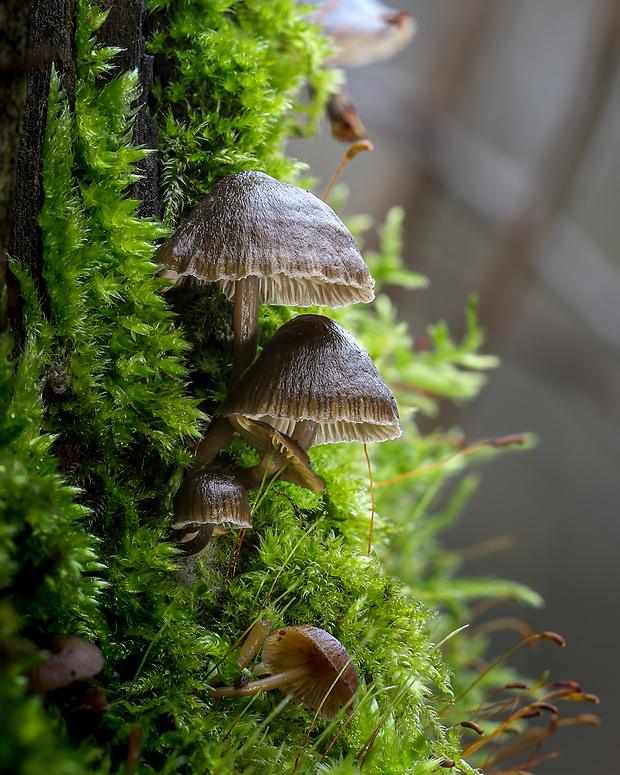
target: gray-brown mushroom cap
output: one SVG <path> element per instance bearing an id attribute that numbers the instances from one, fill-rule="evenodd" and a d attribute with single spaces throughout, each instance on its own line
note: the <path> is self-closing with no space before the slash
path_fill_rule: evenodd
<path id="1" fill-rule="evenodd" d="M 349 713 L 358 687 L 358 678 L 356 670 L 345 647 L 334 637 L 322 629 L 308 625 L 300 625 L 278 629 L 270 634 L 265 641 L 262 652 L 262 660 L 271 675 L 277 675 L 299 665 L 308 665 L 307 675 L 279 688 L 283 693 L 290 695 L 293 701 L 312 711 L 316 711 L 320 707 L 320 715 L 330 721 L 335 717 L 339 709 L 348 706 Z"/>
<path id="2" fill-rule="evenodd" d="M 236 385 L 220 407 L 220 415 L 240 414 L 266 422 L 293 438 L 296 420 L 312 420 L 318 423 L 315 444 L 345 441 L 382 441 L 401 436 L 401 431 L 396 403 L 367 352 L 345 329 L 329 318 L 317 315 L 301 315 L 284 324 L 265 347 L 257 360 Z"/>
<path id="3" fill-rule="evenodd" d="M 174 503 L 175 520 L 171 528 L 176 530 L 212 524 L 214 528 L 213 537 L 231 529 L 251 528 L 249 504 L 245 490 L 235 478 L 225 473 L 210 471 L 200 471 L 196 474 L 184 479 L 175 496 Z"/>
<path id="4" fill-rule="evenodd" d="M 330 207 L 309 192 L 256 171 L 244 171 L 225 177 L 190 214 L 184 224 L 155 252 L 154 261 L 169 271 L 161 274 L 174 278 L 190 276 L 199 281 L 217 281 L 230 301 L 235 297 L 235 280 L 251 276 L 260 278 L 260 303 L 299 306 L 322 305 L 336 307 L 358 302 L 368 302 L 374 298 L 374 282 L 350 232 Z"/>

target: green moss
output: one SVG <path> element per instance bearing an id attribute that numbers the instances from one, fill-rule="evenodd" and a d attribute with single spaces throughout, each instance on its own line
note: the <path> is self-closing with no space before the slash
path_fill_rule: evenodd
<path id="1" fill-rule="evenodd" d="M 327 94 L 336 88 L 338 74 L 319 66 L 330 50 L 313 24 L 304 17 L 304 9 L 293 0 L 264 3 L 259 0 L 240 2 L 203 0 L 181 3 L 170 0 L 151 0 L 150 9 L 158 14 L 159 26 L 150 43 L 150 50 L 166 60 L 173 73 L 167 83 L 157 82 L 153 89 L 153 113 L 160 125 L 161 180 L 165 222 L 176 226 L 183 212 L 196 203 L 225 175 L 245 169 L 258 169 L 279 178 L 289 176 L 300 165 L 283 155 L 284 141 L 292 134 L 312 134 L 321 116 Z M 311 96 L 303 97 L 304 86 L 311 88 Z"/>

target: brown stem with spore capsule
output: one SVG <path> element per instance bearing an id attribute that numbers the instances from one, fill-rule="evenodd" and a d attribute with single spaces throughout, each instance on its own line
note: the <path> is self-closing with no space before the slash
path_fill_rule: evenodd
<path id="1" fill-rule="evenodd" d="M 367 140 L 361 140 L 354 143 L 347 152 L 332 176 L 321 198 L 326 203 L 336 181 L 345 165 L 361 151 L 373 149 L 373 144 Z"/>

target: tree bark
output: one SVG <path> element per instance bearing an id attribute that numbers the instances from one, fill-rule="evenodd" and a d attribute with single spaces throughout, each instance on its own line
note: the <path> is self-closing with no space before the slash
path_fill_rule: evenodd
<path id="1" fill-rule="evenodd" d="M 42 244 L 38 218 L 44 199 L 42 167 L 51 68 L 53 63 L 59 73 L 70 105 L 74 106 L 76 75 L 74 40 L 76 13 L 75 0 L 34 0 L 31 15 L 29 2 L 19 5 L 18 0 L 9 0 L 6 13 L 15 16 L 15 23 L 7 27 L 0 16 L 0 42 L 9 42 L 9 64 L 0 63 L 12 76 L 2 88 L 3 105 L 0 117 L 0 290 L 4 276 L 5 245 L 9 255 L 24 263 L 32 276 L 44 315 L 48 310 L 42 269 Z M 115 60 L 118 66 L 109 77 L 133 68 L 138 71 L 141 94 L 135 106 L 134 144 L 154 150 L 137 166 L 142 178 L 131 187 L 128 195 L 141 201 L 138 213 L 142 216 L 159 216 L 158 177 L 156 153 L 158 138 L 157 122 L 146 114 L 146 104 L 152 83 L 153 57 L 146 54 L 143 30 L 146 14 L 146 0 L 102 0 L 101 6 L 110 12 L 98 34 L 98 43 L 123 48 Z M 23 347 L 22 305 L 16 280 L 9 272 L 6 277 L 8 293 L 8 311 L 17 351 Z M 10 71 L 20 69 L 20 79 Z M 23 118 L 20 110 L 25 100 Z M 21 132 L 17 129 L 21 118 Z"/>
<path id="2" fill-rule="evenodd" d="M 0 301 L 4 293 L 6 272 L 6 257 L 11 225 L 11 214 L 14 196 L 16 166 L 26 94 L 27 72 L 32 63 L 33 57 L 29 56 L 28 41 L 28 34 L 30 26 L 32 3 L 21 0 L 6 0 L 0 7 L 0 269 Z M 0 334 L 6 330 L 8 323 L 5 306 L 0 302 Z"/>
<path id="3" fill-rule="evenodd" d="M 135 117 L 133 140 L 135 145 L 150 149 L 154 151 L 136 165 L 138 173 L 143 177 L 133 185 L 130 195 L 141 202 L 138 213 L 143 217 L 159 217 L 158 170 L 156 150 L 158 146 L 158 128 L 156 120 L 147 115 L 146 106 L 153 79 L 153 56 L 146 54 L 144 29 L 146 18 L 146 0 L 104 0 L 99 4 L 110 11 L 108 17 L 98 33 L 98 41 L 103 44 L 122 47 L 123 51 L 114 59 L 119 69 L 112 72 L 110 77 L 129 70 L 137 70 L 141 94 L 134 107 L 138 109 Z"/>
<path id="4" fill-rule="evenodd" d="M 42 272 L 42 246 L 40 230 L 37 221 L 43 201 L 42 159 L 47 116 L 48 96 L 52 63 L 63 77 L 63 84 L 71 104 L 75 101 L 75 60 L 73 43 L 75 22 L 75 0 L 34 0 L 29 37 L 29 52 L 36 65 L 28 70 L 26 101 L 22 125 L 22 135 L 19 145 L 8 251 L 11 256 L 26 264 L 32 277 L 45 315 L 47 308 Z M 21 304 L 16 283 L 8 277 L 9 312 L 17 350 L 23 345 L 23 328 L 21 322 Z"/>

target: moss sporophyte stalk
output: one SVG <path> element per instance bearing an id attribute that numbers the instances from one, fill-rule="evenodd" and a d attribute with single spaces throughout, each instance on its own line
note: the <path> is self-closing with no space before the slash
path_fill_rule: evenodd
<path id="1" fill-rule="evenodd" d="M 421 289 L 427 281 L 402 266 L 401 209 L 389 211 L 376 252 L 362 249 L 368 218 L 346 222 L 297 185 L 300 165 L 283 153 L 287 136 L 313 131 L 341 76 L 325 64 L 335 51 L 307 8 L 292 1 L 151 0 L 145 49 L 138 60 L 154 66 L 155 78 L 118 66 L 123 54 L 112 39 L 118 33 L 101 7 L 79 0 L 66 28 L 76 32 L 66 55 L 50 67 L 42 155 L 43 201 L 38 215 L 37 258 L 11 255 L 7 311 L 13 326 L 0 340 L 0 771 L 20 775 L 111 773 L 428 773 L 452 766 L 463 772 L 506 772 L 508 754 L 518 769 L 528 758 L 523 745 L 544 740 L 562 723 L 591 723 L 591 713 L 563 719 L 562 701 L 595 699 L 573 682 L 525 681 L 503 661 L 479 671 L 488 644 L 485 634 L 466 635 L 474 604 L 500 596 L 540 605 L 537 594 L 515 582 L 457 577 L 458 556 L 443 552 L 436 536 L 457 517 L 477 483 L 466 465 L 530 444 L 467 443 L 457 431 L 421 436 L 412 420 L 413 411 L 434 414 L 440 401 L 474 399 L 497 360 L 482 353 L 475 298 L 468 304 L 464 340 L 455 342 L 444 323 L 430 327 L 425 348 L 417 348 L 382 288 L 386 283 Z M 303 296 L 323 271 L 297 272 L 304 280 L 288 299 L 259 298 L 258 312 L 238 314 L 216 284 L 169 286 L 155 260 L 175 230 L 194 224 L 191 210 L 231 177 L 268 185 L 269 197 L 285 193 L 328 220 L 351 252 L 352 277 L 326 280 L 338 289 L 338 308 L 280 306 L 332 304 L 325 296 Z M 130 192 L 155 155 L 134 141 L 135 123 L 145 104 L 159 131 L 157 154 L 160 212 L 143 218 Z M 292 391 L 264 410 L 253 403 L 270 377 L 253 377 L 269 361 Z M 221 417 L 225 428 L 203 457 L 212 470 L 188 475 L 195 447 Z M 322 365 L 328 342 L 351 389 L 332 387 L 320 399 L 315 389 L 333 378 Z M 279 643 L 299 656 L 280 692 L 254 690 L 285 680 L 274 662 Z M 234 367 L 239 317 L 259 323 L 245 338 L 256 339 Z M 319 340 L 320 362 L 291 344 L 307 324 Z M 359 440 L 385 440 L 368 446 L 375 487 L 372 551 L 367 553 L 372 507 L 365 456 Z M 75 680 L 44 685 L 39 678 L 57 667 Z M 368 400 L 353 377 L 363 371 L 365 383 L 377 382 L 378 395 Z M 292 225 L 286 220 L 269 231 L 271 242 Z M 237 276 L 229 272 L 224 290 L 236 296 Z M 296 366 L 297 384 L 282 370 L 285 359 Z M 549 722 L 535 735 L 530 720 L 542 716 Z M 82 644 L 93 664 L 82 671 Z M 322 673 L 307 696 L 301 686 Z M 361 411 L 361 420 L 344 417 L 350 408 Z M 351 369 L 353 350 L 362 364 Z"/>

